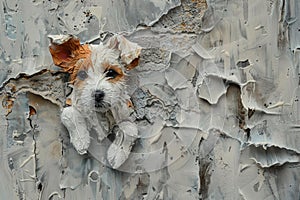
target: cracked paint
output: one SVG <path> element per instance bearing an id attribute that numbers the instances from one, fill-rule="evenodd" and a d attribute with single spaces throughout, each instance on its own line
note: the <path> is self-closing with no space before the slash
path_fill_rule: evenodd
<path id="1" fill-rule="evenodd" d="M 300 4 L 297 0 L 283 1 L 264 0 L 242 1 L 189 0 L 111 1 L 78 0 L 74 1 L 42 0 L 2 0 L 0 4 L 0 25 L 3 33 L 0 37 L 0 125 L 1 129 L 0 146 L 1 172 L 0 199 L 220 199 L 299 199 L 300 108 L 299 27 Z M 128 159 L 118 170 L 112 169 L 105 163 L 105 152 L 113 137 L 113 131 L 101 146 L 95 134 L 91 133 L 91 142 L 88 155 L 79 155 L 71 144 L 66 130 L 60 120 L 61 109 L 71 103 L 66 97 L 73 92 L 68 83 L 69 75 L 53 64 L 48 48 L 50 42 L 47 35 L 68 34 L 76 35 L 82 42 L 96 45 L 105 40 L 114 33 L 122 34 L 130 41 L 142 47 L 139 66 L 129 72 L 130 79 L 127 88 L 134 110 L 131 117 L 138 126 L 139 136 Z M 107 131 L 110 124 L 105 124 Z"/>

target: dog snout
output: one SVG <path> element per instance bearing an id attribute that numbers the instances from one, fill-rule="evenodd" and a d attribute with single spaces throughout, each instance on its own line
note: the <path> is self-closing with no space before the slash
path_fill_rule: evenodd
<path id="1" fill-rule="evenodd" d="M 105 94 L 102 90 L 96 90 L 94 94 L 94 97 L 96 102 L 100 102 L 103 101 Z"/>

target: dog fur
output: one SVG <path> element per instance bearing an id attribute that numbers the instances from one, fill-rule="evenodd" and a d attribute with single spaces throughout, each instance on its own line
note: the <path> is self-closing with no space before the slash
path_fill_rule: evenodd
<path id="1" fill-rule="evenodd" d="M 93 45 L 87 44 L 80 44 L 80 41 L 76 37 L 68 35 L 50 35 L 51 44 L 49 48 L 54 64 L 60 67 L 66 72 L 70 73 L 70 82 L 73 89 L 70 100 L 69 105 L 62 110 L 61 117 L 61 121 L 68 130 L 71 142 L 79 154 L 87 154 L 90 143 L 90 132 L 93 131 L 97 132 L 99 143 L 108 136 L 109 132 L 102 126 L 97 117 L 100 113 L 104 118 L 109 111 L 113 118 L 113 123 L 117 125 L 118 129 L 116 139 L 112 142 L 107 151 L 107 160 L 112 168 L 118 168 L 125 162 L 138 135 L 138 130 L 136 124 L 130 120 L 131 107 L 130 98 L 127 93 L 126 86 L 127 72 L 137 66 L 139 57 L 142 48 L 136 44 L 129 41 L 124 37 L 119 35 L 111 37 L 106 44 Z"/>

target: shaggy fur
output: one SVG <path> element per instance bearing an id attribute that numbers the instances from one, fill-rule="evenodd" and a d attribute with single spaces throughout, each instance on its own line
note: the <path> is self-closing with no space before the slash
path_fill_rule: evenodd
<path id="1" fill-rule="evenodd" d="M 73 86 L 73 90 L 71 96 L 71 105 L 62 110 L 61 118 L 62 122 L 68 130 L 71 142 L 79 154 L 87 154 L 90 143 L 90 131 L 95 131 L 98 135 L 99 143 L 109 134 L 99 123 L 97 115 L 101 114 L 104 118 L 106 112 L 110 112 L 113 117 L 113 123 L 117 125 L 119 129 L 115 139 L 107 150 L 107 159 L 110 165 L 114 168 L 118 168 L 125 162 L 138 135 L 138 131 L 135 123 L 130 120 L 129 116 L 132 111 L 130 107 L 128 107 L 130 100 L 126 90 L 126 83 L 127 71 L 137 66 L 141 48 L 136 44 L 130 42 L 122 36 L 117 35 L 111 38 L 107 44 L 91 45 L 81 45 L 78 39 L 72 36 L 48 36 L 51 40 L 50 51 L 54 63 L 70 74 L 71 79 L 70 82 Z"/>

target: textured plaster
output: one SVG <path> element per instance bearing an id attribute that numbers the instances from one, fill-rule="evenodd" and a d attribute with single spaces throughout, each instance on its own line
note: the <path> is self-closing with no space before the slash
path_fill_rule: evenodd
<path id="1" fill-rule="evenodd" d="M 0 99 L 2 103 L 0 107 L 0 168 L 0 199 L 283 199 L 299 199 L 300 119 L 299 16 L 300 3 L 296 0 L 260 0 L 204 1 L 200 0 L 128 1 L 112 0 L 106 1 L 80 0 L 0 0 Z M 48 48 L 49 41 L 47 36 L 52 34 L 74 34 L 84 42 L 98 44 L 114 33 L 124 34 L 128 40 L 139 44 L 142 48 L 139 67 L 130 72 L 128 88 L 135 111 L 132 117 L 138 126 L 139 137 L 128 159 L 118 170 L 109 168 L 104 161 L 105 151 L 110 141 L 102 145 L 97 144 L 95 135 L 91 135 L 91 144 L 88 155 L 79 155 L 70 143 L 67 131 L 60 121 L 60 113 L 71 90 L 67 85 L 68 75 L 53 65 Z"/>

